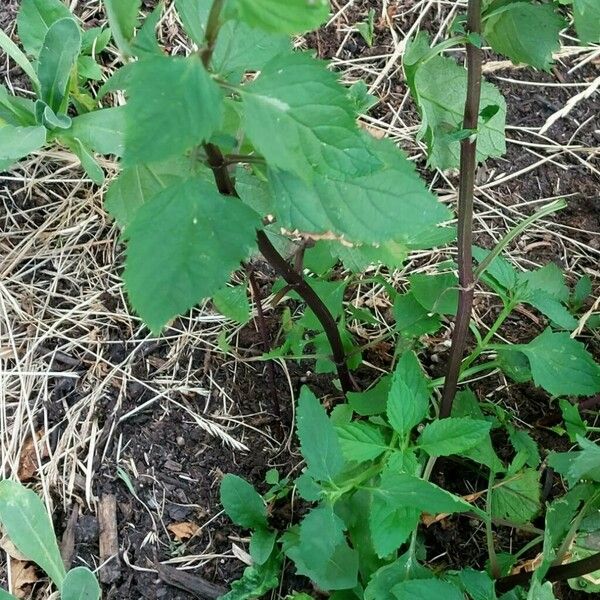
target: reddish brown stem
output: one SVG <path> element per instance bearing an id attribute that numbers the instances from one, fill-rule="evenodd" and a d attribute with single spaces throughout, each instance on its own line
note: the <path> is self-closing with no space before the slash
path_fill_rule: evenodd
<path id="1" fill-rule="evenodd" d="M 456 394 L 462 359 L 464 354 L 471 316 L 474 292 L 474 282 L 472 252 L 473 199 L 475 182 L 477 139 L 475 134 L 466 138 L 461 142 L 460 173 L 458 208 L 458 244 L 459 298 L 458 307 L 440 408 L 440 419 L 450 416 L 454 399 Z M 468 80 L 463 125 L 463 129 L 477 131 L 481 97 L 482 75 L 482 49 L 471 43 L 467 43 L 467 60 Z M 467 26 L 469 33 L 481 34 L 481 0 L 469 0 Z"/>

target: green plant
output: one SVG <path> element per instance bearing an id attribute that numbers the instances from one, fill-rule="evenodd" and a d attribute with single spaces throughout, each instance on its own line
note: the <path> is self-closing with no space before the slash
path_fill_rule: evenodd
<path id="1" fill-rule="evenodd" d="M 365 21 L 356 24 L 356 28 L 367 44 L 370 48 L 373 44 L 374 34 L 374 25 L 375 11 L 374 9 L 370 9 L 365 20 Z"/>
<path id="2" fill-rule="evenodd" d="M 79 567 L 66 571 L 62 559 L 50 519 L 43 503 L 35 493 L 16 482 L 4 479 L 0 484 L 0 523 L 4 531 L 19 552 L 29 560 L 35 563 L 46 573 L 58 590 L 62 600 L 100 600 L 100 587 L 93 573 L 86 567 Z M 5 600 L 15 600 L 15 597 L 0 589 L 0 599 Z"/>

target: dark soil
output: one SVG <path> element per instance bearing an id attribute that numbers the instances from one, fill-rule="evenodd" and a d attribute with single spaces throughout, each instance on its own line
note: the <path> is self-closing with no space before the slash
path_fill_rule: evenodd
<path id="1" fill-rule="evenodd" d="M 275 466 L 285 475 L 297 471 L 301 457 L 295 452 L 279 451 L 264 434 L 283 439 L 274 418 L 274 401 L 279 403 L 285 434 L 290 431 L 292 420 L 288 383 L 278 367 L 274 390 L 262 363 L 238 366 L 235 375 L 231 366 L 221 364 L 221 355 L 207 351 L 187 355 L 184 347 L 179 361 L 199 372 L 214 371 L 218 383 L 233 400 L 240 416 L 251 414 L 235 432 L 251 452 L 235 452 L 204 431 L 181 411 L 169 411 L 157 402 L 120 424 L 118 418 L 151 399 L 146 387 L 130 384 L 120 411 L 115 411 L 119 391 L 110 387 L 96 416 L 107 435 L 114 424 L 115 429 L 96 449 L 94 495 L 116 494 L 121 569 L 114 582 L 105 586 L 106 598 L 182 600 L 195 597 L 164 584 L 151 569 L 156 562 L 180 556 L 211 554 L 230 556 L 232 542 L 241 535 L 220 512 L 218 489 L 223 473 L 236 472 L 264 490 L 264 472 Z M 564 159 L 570 169 L 564 171 L 549 161 L 530 176 L 509 181 L 499 192 L 507 206 L 528 199 L 576 193 L 569 201 L 569 208 L 552 218 L 575 229 L 569 235 L 594 248 L 598 241 L 585 231 L 600 232 L 600 182 L 574 158 Z M 512 85 L 498 79 L 498 75 L 538 81 L 582 81 L 598 75 L 594 64 L 569 75 L 567 65 L 558 64 L 552 75 L 512 69 L 489 76 L 506 95 L 511 125 L 538 125 L 565 103 L 572 90 Z M 483 567 L 487 556 L 483 535 L 468 518 L 455 517 L 428 528 L 424 536 L 428 557 L 443 556 L 434 565 L 455 568 L 467 566 Z M 554 410 L 546 396 L 530 385 L 512 385 L 495 392 L 500 382 L 486 379 L 476 390 L 480 398 L 493 396 L 493 400 L 515 407 L 521 420 L 532 425 Z M 133 374 L 144 382 L 155 378 L 168 348 L 160 344 L 140 348 L 125 330 L 104 344 L 109 362 L 116 364 L 135 350 L 140 356 L 133 364 Z M 95 515 L 84 510 L 75 526 L 75 547 L 72 563 L 98 566 L 98 523 Z M 475 471 L 466 476 L 464 466 L 446 460 L 438 466 L 437 482 L 464 494 L 486 486 Z M 242 562 L 228 557 L 199 561 L 193 572 L 216 584 L 226 585 L 242 573 Z M 568 141 L 580 124 L 600 113 L 599 93 L 577 106 L 568 119 L 559 120 L 551 132 L 555 139 Z M 341 51 L 344 59 L 388 53 L 392 45 L 387 28 L 377 27 L 374 48 L 369 48 L 358 33 L 351 35 Z M 65 409 L 80 393 L 70 380 L 56 377 L 52 385 L 48 410 L 51 426 L 62 421 Z M 331 405 L 339 398 L 328 379 L 310 374 L 311 365 L 289 365 L 295 392 L 306 382 Z M 505 158 L 487 164 L 486 171 L 516 172 L 538 159 L 511 143 Z M 344 35 L 332 26 L 308 37 L 308 44 L 326 59 L 336 52 Z M 543 326 L 519 314 L 507 324 L 505 335 L 514 342 L 531 339 Z M 374 111 L 377 117 L 385 119 L 406 88 L 398 72 L 389 80 L 387 96 Z M 199 406 L 193 396 L 180 395 L 176 400 L 200 414 L 221 414 L 222 399 L 216 394 Z M 563 260 L 560 243 L 550 238 L 547 244 L 531 250 L 526 257 L 542 263 Z M 544 429 L 531 430 L 544 452 L 567 449 L 563 439 Z M 199 527 L 213 519 L 190 540 L 179 543 L 167 529 L 168 525 L 191 522 Z M 252 353 L 260 349 L 261 339 L 252 324 L 241 333 L 238 351 Z M 577 132 L 576 141 L 585 146 L 600 146 L 597 121 L 593 119 Z M 380 9 L 381 0 L 357 2 L 345 15 L 349 25 L 363 20 L 370 6 Z M 530 539 L 514 531 L 498 529 L 497 548 L 518 547 Z M 8 0 L 0 9 L 0 28 L 10 31 L 19 2 Z M 425 349 L 423 358 L 433 377 L 442 374 L 446 356 L 442 351 L 434 361 Z M 385 368 L 394 349 L 373 350 L 368 359 Z M 272 518 L 286 526 L 292 512 L 284 502 Z M 307 583 L 294 577 L 289 567 L 284 588 L 301 589 Z M 589 598 L 562 585 L 558 597 L 564 600 Z M 55 516 L 59 537 L 66 529 L 70 510 Z M 410 106 L 404 120 L 416 124 L 419 115 Z M 529 139 L 526 132 L 510 131 L 515 139 Z M 87 368 L 84 357 L 75 357 L 82 372 Z M 273 319 L 268 323 L 274 335 L 280 324 Z M 478 242 L 488 246 L 492 241 L 483 233 Z M 67 367 L 56 362 L 53 371 Z M 269 273 L 262 281 L 269 286 Z M 118 468 L 128 475 L 120 478 Z M 600 347 L 592 345 L 599 357 Z"/>

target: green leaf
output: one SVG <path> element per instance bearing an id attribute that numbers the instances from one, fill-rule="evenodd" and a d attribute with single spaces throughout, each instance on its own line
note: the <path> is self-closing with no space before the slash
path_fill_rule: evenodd
<path id="1" fill-rule="evenodd" d="M 4 590 L 0 588 L 0 600 L 17 600 L 17 598 L 11 594 Z"/>
<path id="2" fill-rule="evenodd" d="M 434 333 L 442 326 L 439 317 L 435 315 L 431 315 L 416 299 L 413 292 L 409 292 L 397 295 L 394 301 L 393 311 L 396 322 L 396 329 L 404 336 L 408 338 L 415 337 L 419 337 L 426 334 Z"/>
<path id="3" fill-rule="evenodd" d="M 530 365 L 528 359 L 523 353 L 516 350 L 512 350 L 509 346 L 498 350 L 497 357 L 497 361 L 502 371 L 512 379 L 518 383 L 522 383 L 532 380 L 532 375 Z"/>
<path id="4" fill-rule="evenodd" d="M 472 600 L 496 600 L 497 597 L 495 591 L 494 582 L 487 573 L 469 568 L 459 571 L 459 577 L 460 583 L 468 593 Z"/>
<path id="5" fill-rule="evenodd" d="M 389 241 L 376 245 L 355 245 L 351 247 L 336 243 L 331 243 L 335 248 L 334 252 L 339 258 L 347 269 L 354 273 L 361 273 L 371 266 L 381 264 L 391 269 L 400 268 L 408 256 L 408 247 L 404 244 L 393 241 Z"/>
<path id="6" fill-rule="evenodd" d="M 384 375 L 375 386 L 368 390 L 363 392 L 348 392 L 347 396 L 349 404 L 358 415 L 365 416 L 370 416 L 383 413 L 386 409 L 389 392 L 391 387 L 392 379 L 391 375 Z"/>
<path id="7" fill-rule="evenodd" d="M 592 281 L 589 275 L 584 275 L 579 278 L 574 288 L 571 299 L 570 301 L 575 310 L 580 310 L 592 293 Z"/>
<path id="8" fill-rule="evenodd" d="M 342 315 L 343 309 L 343 299 L 344 293 L 347 283 L 345 280 L 337 281 L 326 281 L 315 278 L 311 278 L 306 281 L 313 289 L 325 304 L 335 320 Z M 300 320 L 301 325 L 308 329 L 317 330 L 322 330 L 322 325 L 312 310 L 307 307 L 303 316 Z M 290 296 L 295 297 L 300 300 L 300 296 L 295 293 L 291 293 Z"/>
<path id="9" fill-rule="evenodd" d="M 420 423 L 426 415 L 429 407 L 429 392 L 427 382 L 416 355 L 410 351 L 404 353 L 398 362 L 393 378 L 387 404 L 387 415 L 390 425 L 404 438 L 409 434 L 413 427 Z"/>
<path id="10" fill-rule="evenodd" d="M 105 10 L 113 37 L 119 49 L 124 56 L 131 56 L 130 42 L 134 35 L 135 30 L 138 24 L 138 16 L 141 6 L 141 0 L 103 0 Z"/>
<path id="11" fill-rule="evenodd" d="M 560 399 L 559 404 L 561 412 L 567 433 L 571 442 L 575 442 L 577 440 L 577 436 L 585 436 L 587 431 L 586 425 L 582 420 L 577 406 L 565 399 Z"/>
<path id="12" fill-rule="evenodd" d="M 6 533 L 19 552 L 42 568 L 59 589 L 65 577 L 65 571 L 53 528 L 43 503 L 35 493 L 16 482 L 4 479 L 0 484 L 0 520 Z"/>
<path id="13" fill-rule="evenodd" d="M 564 306 L 552 296 L 542 291 L 534 290 L 528 294 L 528 303 L 535 307 L 543 314 L 550 319 L 550 321 L 558 327 L 570 331 L 574 330 L 578 324 L 578 320 L 574 318 Z"/>
<path id="14" fill-rule="evenodd" d="M 452 417 L 434 421 L 426 425 L 417 441 L 418 446 L 431 456 L 446 456 L 463 452 L 483 443 L 489 435 L 491 424 L 487 421 L 472 419 L 468 417 Z"/>
<path id="15" fill-rule="evenodd" d="M 242 577 L 231 585 L 231 590 L 218 600 L 252 600 L 262 597 L 268 592 L 278 586 L 281 573 L 281 557 L 275 556 L 262 565 L 254 565 L 246 568 Z"/>
<path id="16" fill-rule="evenodd" d="M 495 52 L 505 55 L 515 63 L 524 63 L 542 70 L 550 70 L 552 63 L 552 54 L 560 48 L 559 32 L 565 27 L 565 20 L 557 14 L 553 6 L 549 4 L 532 4 L 524 1 L 508 4 L 495 11 L 484 21 L 484 36 Z"/>
<path id="17" fill-rule="evenodd" d="M 30 127 L 18 127 L 6 125 L 0 128 L 0 161 L 8 160 L 14 162 L 41 148 L 46 143 L 46 129 L 40 126 Z"/>
<path id="18" fill-rule="evenodd" d="M 32 65 L 17 45 L 10 39 L 6 33 L 0 29 L 0 48 L 21 67 L 32 83 L 35 91 L 39 93 L 40 84 L 36 73 Z"/>
<path id="19" fill-rule="evenodd" d="M 581 479 L 586 479 L 599 480 L 598 473 L 600 470 L 600 445 L 590 441 L 579 435 L 577 439 L 582 451 L 574 454 L 574 458 L 569 468 L 568 474 L 572 482 Z"/>
<path id="20" fill-rule="evenodd" d="M 366 142 L 384 163 L 383 168 L 373 174 L 350 178 L 341 174 L 316 175 L 310 184 L 292 174 L 274 169 L 270 171 L 270 182 L 277 202 L 276 211 L 279 224 L 289 229 L 322 234 L 331 232 L 344 237 L 350 242 L 379 243 L 390 241 L 409 244 L 418 244 L 422 236 L 432 231 L 439 231 L 438 224 L 450 218 L 450 213 L 427 189 L 412 165 L 390 140 L 376 140 L 365 137 Z"/>
<path id="21" fill-rule="evenodd" d="M 530 522 L 540 511 L 540 492 L 539 473 L 533 469 L 526 469 L 515 475 L 510 475 L 496 485 L 492 491 L 492 515 L 497 518 L 506 519 L 518 524 Z"/>
<path id="22" fill-rule="evenodd" d="M 264 527 L 259 527 L 252 535 L 250 542 L 249 550 L 254 563 L 261 565 L 265 563 L 269 558 L 274 548 L 277 537 L 277 533 Z"/>
<path id="23" fill-rule="evenodd" d="M 66 134 L 80 140 L 87 147 L 100 154 L 122 156 L 124 145 L 125 113 L 125 107 L 113 107 L 80 115 L 73 118 L 71 127 Z"/>
<path id="24" fill-rule="evenodd" d="M 96 81 L 100 81 L 102 78 L 102 70 L 99 64 L 90 56 L 80 55 L 77 59 L 77 73 L 80 78 Z"/>
<path id="25" fill-rule="evenodd" d="M 439 600 L 442 598 L 445 600 L 464 600 L 464 596 L 458 587 L 450 583 L 436 579 L 427 579 L 423 580 L 412 580 L 403 582 L 395 586 L 392 590 L 393 596 L 399 600 L 413 600 L 417 598 L 420 600 Z"/>
<path id="26" fill-rule="evenodd" d="M 358 568 L 358 554 L 348 546 L 344 534 L 345 526 L 343 522 L 333 511 L 332 507 L 323 505 L 311 510 L 303 520 L 300 526 L 299 539 L 297 544 L 287 548 L 286 553 L 295 563 L 298 574 L 305 575 L 314 581 L 316 585 L 325 590 L 347 589 L 352 588 L 357 584 Z"/>
<path id="27" fill-rule="evenodd" d="M 534 469 L 539 466 L 541 459 L 537 444 L 533 439 L 526 431 L 517 429 L 508 424 L 507 428 L 510 441 L 516 452 L 523 452 L 527 457 L 526 464 Z"/>
<path id="28" fill-rule="evenodd" d="M 37 57 L 42 47 L 47 32 L 53 23 L 64 18 L 73 18 L 66 5 L 60 0 L 22 0 L 17 18 L 17 31 L 22 44 L 28 54 Z"/>
<path id="29" fill-rule="evenodd" d="M 62 585 L 61 592 L 61 600 L 99 600 L 101 595 L 101 590 L 94 574 L 87 567 L 78 567 L 69 571 L 66 576 Z"/>
<path id="30" fill-rule="evenodd" d="M 133 55 L 139 58 L 162 56 L 163 52 L 158 42 L 156 35 L 156 30 L 162 15 L 164 5 L 161 1 L 156 7 L 146 18 L 142 26 L 137 33 L 131 45 L 131 51 Z"/>
<path id="31" fill-rule="evenodd" d="M 347 461 L 360 463 L 373 460 L 379 456 L 388 449 L 384 436 L 379 428 L 369 423 L 356 421 L 336 428 L 341 447 Z"/>
<path id="32" fill-rule="evenodd" d="M 509 291 L 513 291 L 517 288 L 518 282 L 518 277 L 517 272 L 511 264 L 501 256 L 496 256 L 487 267 L 483 276 L 490 276 L 501 286 L 503 290 Z M 479 264 L 490 254 L 490 251 L 474 246 L 473 249 L 473 255 Z"/>
<path id="33" fill-rule="evenodd" d="M 555 333 L 547 329 L 527 345 L 512 346 L 526 355 L 529 360 L 533 377 L 535 384 L 543 388 L 553 396 L 572 396 L 583 395 L 590 396 L 600 391 L 600 367 L 594 360 L 582 343 L 571 338 L 567 332 Z"/>
<path id="34" fill-rule="evenodd" d="M 220 125 L 223 114 L 223 107 L 221 93 L 218 87 L 212 80 L 197 56 L 183 58 L 166 56 L 144 59 L 133 65 L 128 88 L 130 99 L 126 106 L 126 141 L 124 159 L 126 166 L 139 162 L 152 162 L 178 155 L 207 140 Z M 139 123 L 146 123 L 152 125 L 141 127 Z M 179 100 L 175 103 L 171 100 L 175 97 Z"/>
<path id="35" fill-rule="evenodd" d="M 600 4 L 595 0 L 573 0 L 573 12 L 576 29 L 580 40 L 583 44 L 594 43 L 600 42 Z"/>
<path id="36" fill-rule="evenodd" d="M 84 31 L 82 35 L 82 41 L 81 50 L 82 54 L 96 56 L 104 50 L 106 49 L 111 39 L 111 32 L 109 28 L 93 27 Z"/>
<path id="37" fill-rule="evenodd" d="M 211 3 L 201 0 L 175 0 L 175 4 L 177 12 L 185 30 L 193 42 L 200 47 L 204 44 L 205 28 L 211 6 Z"/>
<path id="38" fill-rule="evenodd" d="M 553 590 L 553 584 L 550 582 L 541 583 L 538 578 L 534 577 L 532 580 L 531 586 L 527 596 L 527 600 L 557 600 Z"/>
<path id="39" fill-rule="evenodd" d="M 230 0 L 228 7 L 233 15 L 253 27 L 274 33 L 299 34 L 318 27 L 328 19 L 330 7 L 328 0 L 286 0 L 285 4 L 279 0 Z"/>
<path id="40" fill-rule="evenodd" d="M 440 314 L 456 314 L 458 303 L 458 280 L 455 274 L 451 273 L 444 273 L 435 275 L 417 274 L 409 276 L 411 291 L 417 301 L 430 312 Z"/>
<path id="41" fill-rule="evenodd" d="M 226 287 L 219 289 L 213 296 L 213 301 L 218 311 L 228 318 L 241 324 L 245 324 L 249 321 L 251 311 L 247 293 L 246 286 L 240 285 L 241 286 Z"/>
<path id="42" fill-rule="evenodd" d="M 2 85 L 0 85 L 0 125 L 5 124 L 19 126 L 28 126 L 35 125 L 35 114 L 34 103 L 29 99 L 18 97 L 8 93 L 7 89 Z"/>
<path id="43" fill-rule="evenodd" d="M 275 58 L 264 66 L 259 77 L 253 82 L 241 89 L 244 110 L 243 119 L 246 132 L 255 147 L 267 160 L 271 167 L 290 172 L 301 178 L 310 180 L 313 175 L 330 173 L 347 177 L 356 177 L 373 173 L 381 166 L 381 161 L 371 152 L 357 126 L 352 106 L 347 97 L 347 90 L 337 81 L 338 75 L 326 69 L 326 64 L 306 54 L 290 54 Z"/>
<path id="44" fill-rule="evenodd" d="M 436 55 L 424 61 L 420 61 L 430 50 L 427 34 L 421 33 L 408 47 L 405 56 L 405 71 L 412 95 L 419 108 L 422 118 L 422 125 L 419 136 L 427 142 L 429 158 L 428 164 L 434 168 L 443 169 L 458 168 L 460 160 L 460 140 L 453 137 L 452 132 L 462 129 L 463 117 L 467 86 L 467 71 L 452 59 Z M 484 162 L 488 157 L 500 157 L 506 152 L 505 135 L 506 103 L 499 91 L 494 85 L 484 82 L 482 87 L 481 104 L 482 112 L 489 106 L 499 106 L 497 113 L 486 122 L 480 118 L 477 134 L 477 162 Z"/>
<path id="45" fill-rule="evenodd" d="M 77 138 L 63 140 L 69 148 L 79 159 L 84 170 L 90 179 L 97 185 L 101 185 L 104 181 L 104 173 L 89 149 Z"/>
<path id="46" fill-rule="evenodd" d="M 544 292 L 561 302 L 566 302 L 569 297 L 569 290 L 565 282 L 564 274 L 560 268 L 552 262 L 543 267 L 534 271 L 528 271 L 518 274 L 518 281 L 526 284 L 528 290 L 536 290 Z"/>
<path id="47" fill-rule="evenodd" d="M 221 196 L 216 189 L 201 178 L 197 177 L 174 185 L 160 192 L 139 208 L 124 234 L 127 244 L 126 264 L 123 276 L 132 306 L 153 331 L 157 332 L 173 317 L 187 310 L 204 298 L 209 297 L 224 285 L 233 270 L 247 257 L 255 242 L 256 229 L 261 226 L 259 216 L 241 203 L 229 200 Z"/>
<path id="48" fill-rule="evenodd" d="M 308 387 L 304 386 L 301 391 L 298 403 L 297 416 L 297 434 L 300 441 L 302 455 L 307 463 L 309 474 L 317 480 L 326 481 L 332 481 L 342 470 L 345 464 L 341 446 L 334 427 L 327 416 L 325 410 Z"/>
<path id="49" fill-rule="evenodd" d="M 265 504 L 261 496 L 256 491 L 252 485 L 240 477 L 232 474 L 226 474 L 223 478 L 220 489 L 220 500 L 226 513 L 232 520 L 236 524 L 246 528 L 267 528 L 267 512 Z"/>
<path id="50" fill-rule="evenodd" d="M 75 64 L 80 51 L 81 43 L 81 32 L 75 21 L 69 17 L 55 22 L 49 28 L 39 55 L 39 61 L 37 70 L 41 89 L 41 99 L 47 103 L 55 112 L 67 112 L 63 109 L 66 107 L 65 99 L 72 69 Z"/>

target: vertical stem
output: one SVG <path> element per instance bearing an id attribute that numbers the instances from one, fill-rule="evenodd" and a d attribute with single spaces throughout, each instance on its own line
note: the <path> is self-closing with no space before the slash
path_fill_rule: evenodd
<path id="1" fill-rule="evenodd" d="M 473 302 L 474 284 L 472 249 L 473 198 L 475 182 L 477 137 L 473 135 L 461 141 L 460 174 L 458 209 L 458 261 L 460 290 L 458 308 L 452 340 L 439 417 L 444 418 L 450 415 L 457 387 L 463 353 L 465 349 Z M 482 78 L 482 50 L 471 43 L 467 43 L 467 64 L 468 76 L 463 128 L 469 130 L 477 130 L 480 107 Z M 468 33 L 481 34 L 481 0 L 469 0 L 467 23 Z"/>
<path id="2" fill-rule="evenodd" d="M 213 0 L 213 2 L 207 21 L 205 33 L 205 46 L 200 50 L 200 54 L 204 67 L 208 68 L 214 51 L 220 27 L 220 21 L 221 13 L 225 3 L 225 0 Z"/>

